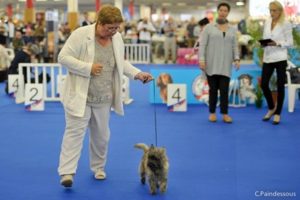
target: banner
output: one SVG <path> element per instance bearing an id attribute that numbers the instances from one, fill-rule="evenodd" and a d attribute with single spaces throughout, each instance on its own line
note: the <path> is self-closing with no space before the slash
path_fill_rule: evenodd
<path id="1" fill-rule="evenodd" d="M 101 0 L 95 0 L 95 4 L 96 12 L 98 12 L 100 8 L 101 4 Z"/>
<path id="2" fill-rule="evenodd" d="M 128 9 L 129 11 L 130 16 L 133 17 L 134 15 L 134 0 L 130 0 Z"/>
<path id="3" fill-rule="evenodd" d="M 32 2 L 35 0 L 26 0 L 26 8 L 33 8 L 34 7 L 34 3 Z"/>
<path id="4" fill-rule="evenodd" d="M 7 4 L 6 9 L 7 16 L 10 18 L 13 16 L 13 9 L 12 4 Z"/>

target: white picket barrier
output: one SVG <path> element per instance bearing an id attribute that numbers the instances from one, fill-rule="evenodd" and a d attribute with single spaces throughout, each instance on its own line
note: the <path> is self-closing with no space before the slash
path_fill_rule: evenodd
<path id="1" fill-rule="evenodd" d="M 31 77 L 27 79 L 27 83 L 39 83 L 43 84 L 44 102 L 55 101 L 60 101 L 60 95 L 63 83 L 67 73 L 65 69 L 58 63 L 19 63 L 19 80 L 23 80 L 23 70 L 26 69 L 26 77 Z M 130 96 L 129 83 L 129 79 L 124 75 L 122 86 L 123 98 L 124 104 L 129 104 L 134 100 Z M 23 102 L 25 94 L 18 93 L 18 98 L 17 102 Z M 47 84 L 47 74 L 50 78 L 50 80 Z M 21 93 L 24 93 L 24 88 L 20 88 Z M 24 82 L 19 86 L 25 87 Z"/>
<path id="2" fill-rule="evenodd" d="M 44 100 L 47 101 L 58 101 L 60 100 L 59 93 L 58 83 L 66 73 L 66 70 L 63 70 L 61 64 L 57 63 L 20 63 L 19 66 L 19 77 L 24 75 L 23 74 L 23 70 L 26 70 L 27 83 L 39 83 L 43 84 Z M 47 84 L 47 76 L 50 77 L 50 80 Z"/>
<path id="3" fill-rule="evenodd" d="M 145 44 L 141 43 L 137 44 L 130 44 L 126 43 L 125 46 L 125 59 L 134 64 L 149 64 L 150 62 L 151 51 L 151 47 L 150 44 Z"/>
<path id="4" fill-rule="evenodd" d="M 229 92 L 229 97 L 232 97 L 229 100 L 229 106 L 234 107 L 244 107 L 246 106 L 246 102 L 242 102 L 241 99 L 239 91 L 239 81 L 236 79 L 230 81 Z"/>

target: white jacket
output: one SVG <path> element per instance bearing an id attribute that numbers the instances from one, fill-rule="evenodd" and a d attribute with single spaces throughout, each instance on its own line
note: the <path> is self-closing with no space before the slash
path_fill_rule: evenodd
<path id="1" fill-rule="evenodd" d="M 277 43 L 275 44 L 281 45 L 279 46 L 268 46 L 264 48 L 264 51 L 263 62 L 267 63 L 271 63 L 281 61 L 288 60 L 288 52 L 287 48 L 291 47 L 293 44 L 292 25 L 288 21 L 284 21 L 282 24 L 277 24 L 272 31 L 271 28 L 272 19 L 267 19 L 264 26 L 263 39 L 271 39 Z"/>
<path id="2" fill-rule="evenodd" d="M 58 62 L 68 69 L 68 73 L 66 78 L 62 95 L 62 102 L 66 112 L 74 116 L 82 117 L 85 111 L 88 91 L 90 82 L 92 65 L 94 60 L 95 46 L 95 24 L 81 27 L 73 31 L 72 33 L 64 45 L 58 56 Z M 128 62 L 124 60 L 124 44 L 120 33 L 117 33 L 113 36 L 112 41 L 114 54 L 116 61 L 117 68 L 114 72 L 113 80 L 114 96 L 112 107 L 117 114 L 124 115 L 121 86 L 122 86 L 122 78 L 123 74 L 133 79 L 136 74 L 141 71 Z"/>

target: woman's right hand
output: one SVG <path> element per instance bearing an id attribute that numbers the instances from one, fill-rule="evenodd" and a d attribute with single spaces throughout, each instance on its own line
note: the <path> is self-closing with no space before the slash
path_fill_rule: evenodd
<path id="1" fill-rule="evenodd" d="M 103 66 L 102 65 L 98 63 L 94 63 L 92 66 L 91 74 L 94 75 L 100 75 L 103 69 Z"/>

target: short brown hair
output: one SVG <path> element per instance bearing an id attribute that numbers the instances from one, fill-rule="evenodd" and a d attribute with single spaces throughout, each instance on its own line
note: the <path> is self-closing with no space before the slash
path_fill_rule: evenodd
<path id="1" fill-rule="evenodd" d="M 231 8 L 229 4 L 225 2 L 221 2 L 223 3 L 218 4 L 217 9 L 218 10 L 222 7 L 224 6 L 225 8 L 226 6 L 229 13 Z"/>
<path id="2" fill-rule="evenodd" d="M 106 24 L 121 23 L 124 21 L 121 13 L 120 9 L 114 6 L 110 5 L 106 4 L 108 5 L 104 5 L 100 7 L 102 8 L 98 11 L 97 16 L 97 18 L 96 23 L 99 24 L 105 25 Z"/>

